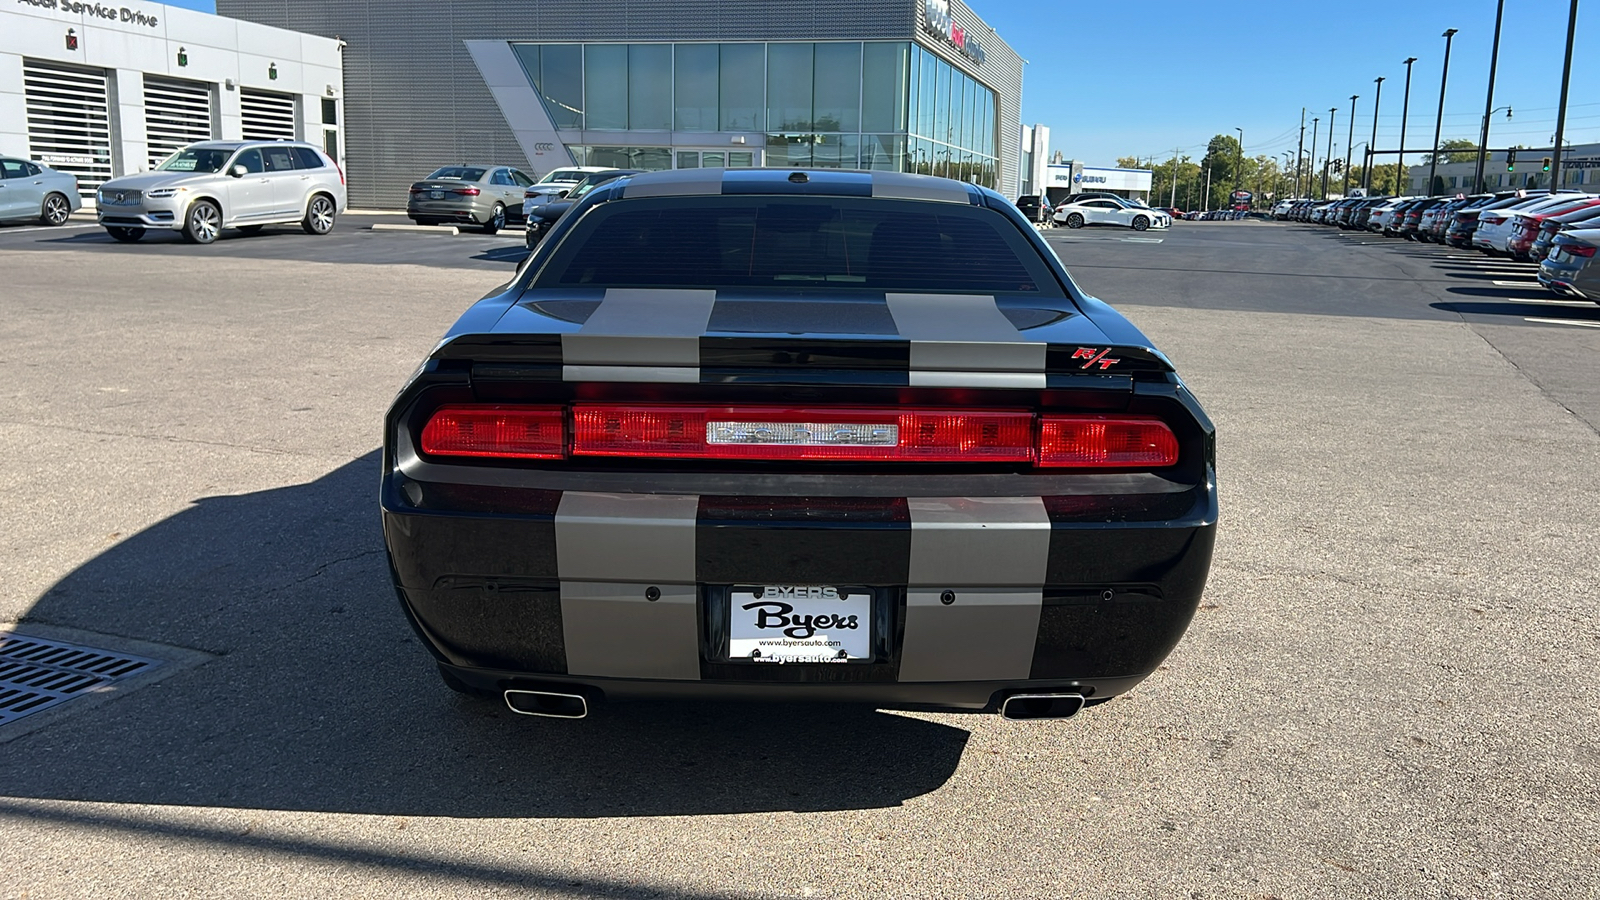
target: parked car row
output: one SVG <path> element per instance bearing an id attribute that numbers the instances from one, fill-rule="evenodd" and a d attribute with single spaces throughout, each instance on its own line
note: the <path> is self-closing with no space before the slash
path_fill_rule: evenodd
<path id="1" fill-rule="evenodd" d="M 1421 197 L 1362 197 L 1323 201 L 1307 200 L 1285 201 L 1274 208 L 1274 218 L 1371 232 L 1398 238 L 1480 251 L 1486 255 L 1539 265 L 1538 281 L 1559 295 L 1600 302 L 1600 267 L 1593 264 L 1600 245 L 1600 196 L 1577 191 L 1535 192 L 1522 190 L 1468 195 Z"/>

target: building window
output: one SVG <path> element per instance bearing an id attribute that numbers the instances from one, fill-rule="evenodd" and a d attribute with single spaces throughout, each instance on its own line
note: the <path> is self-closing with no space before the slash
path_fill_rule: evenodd
<path id="1" fill-rule="evenodd" d="M 768 44 L 767 114 L 770 130 L 813 132 L 813 78 L 814 44 Z"/>
<path id="2" fill-rule="evenodd" d="M 715 44 L 678 44 L 675 49 L 674 72 L 674 126 L 677 131 L 713 132 L 718 130 L 719 84 L 719 47 Z"/>
<path id="3" fill-rule="evenodd" d="M 629 89 L 628 129 L 636 130 L 655 130 L 670 131 L 673 126 L 673 47 L 667 44 L 634 44 L 628 46 L 627 74 Z"/>
<path id="4" fill-rule="evenodd" d="M 905 132 L 907 127 L 909 45 L 905 43 L 868 43 L 863 46 L 861 97 L 861 130 L 867 132 Z"/>
<path id="5" fill-rule="evenodd" d="M 765 46 L 761 44 L 721 44 L 720 49 L 720 109 L 721 131 L 766 131 L 765 105 L 766 101 L 767 64 Z"/>
<path id="6" fill-rule="evenodd" d="M 629 126 L 629 47 L 621 44 L 593 44 L 584 47 L 584 80 L 586 92 L 583 108 L 585 112 L 585 128 L 593 130 L 626 130 Z"/>
<path id="7" fill-rule="evenodd" d="M 820 132 L 858 132 L 861 127 L 861 110 L 863 89 L 862 72 L 862 45 L 854 42 L 816 43 L 814 55 L 814 107 L 811 119 L 813 129 Z"/>

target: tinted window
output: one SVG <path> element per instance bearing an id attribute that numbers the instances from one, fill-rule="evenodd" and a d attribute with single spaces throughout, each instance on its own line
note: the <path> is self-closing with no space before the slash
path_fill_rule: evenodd
<path id="1" fill-rule="evenodd" d="M 260 173 L 264 171 L 261 153 L 254 148 L 240 153 L 234 160 L 234 165 L 243 165 L 248 173 Z"/>
<path id="2" fill-rule="evenodd" d="M 306 169 L 319 169 L 325 167 L 325 163 L 320 155 L 312 149 L 307 147 L 291 147 L 290 149 L 295 158 L 299 168 Z"/>
<path id="3" fill-rule="evenodd" d="M 6 159 L 0 161 L 0 177 L 7 178 L 17 178 L 22 177 L 25 173 L 22 162 L 17 160 Z"/>
<path id="4" fill-rule="evenodd" d="M 175 153 L 156 167 L 158 171 L 181 171 L 207 173 L 220 172 L 231 154 L 231 150 L 219 148 L 188 148 Z M 260 171 L 260 161 L 258 153 L 255 160 L 258 167 L 252 171 Z"/>
<path id="5" fill-rule="evenodd" d="M 24 162 L 24 166 L 25 174 L 29 176 L 36 176 L 42 174 L 42 168 L 34 163 L 28 162 Z"/>
<path id="6" fill-rule="evenodd" d="M 486 170 L 480 167 L 449 166 L 441 168 L 429 175 L 428 179 L 445 179 L 467 181 L 477 181 L 481 180 Z"/>
<path id="7" fill-rule="evenodd" d="M 508 186 L 515 184 L 507 171 L 503 169 L 496 169 L 491 176 L 491 183 L 497 185 L 504 185 Z"/>
<path id="8" fill-rule="evenodd" d="M 997 294 L 1046 292 L 1061 297 L 1061 290 L 1038 255 L 1007 220 L 993 211 L 947 204 L 795 197 L 706 197 L 693 199 L 613 201 L 594 208 L 561 243 L 534 287 L 807 288 Z"/>
<path id="9" fill-rule="evenodd" d="M 526 187 L 530 186 L 535 182 L 527 175 L 518 170 L 510 170 L 512 179 L 517 185 Z"/>
<path id="10" fill-rule="evenodd" d="M 261 151 L 265 160 L 266 170 L 270 172 L 281 172 L 296 169 L 296 164 L 290 148 L 285 146 L 263 147 Z"/>

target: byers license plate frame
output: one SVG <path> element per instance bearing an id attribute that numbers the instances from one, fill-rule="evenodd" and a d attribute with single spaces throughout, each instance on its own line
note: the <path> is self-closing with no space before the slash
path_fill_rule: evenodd
<path id="1" fill-rule="evenodd" d="M 878 654 L 877 623 L 879 604 L 876 592 L 867 587 L 844 585 L 759 585 L 744 584 L 727 587 L 724 600 L 728 626 L 727 659 L 780 664 L 857 664 L 874 662 Z"/>

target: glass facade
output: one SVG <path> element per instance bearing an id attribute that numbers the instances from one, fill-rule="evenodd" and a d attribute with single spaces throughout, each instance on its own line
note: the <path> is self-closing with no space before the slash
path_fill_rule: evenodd
<path id="1" fill-rule="evenodd" d="M 842 42 L 571 44 L 513 44 L 513 48 L 558 130 L 585 133 L 567 144 L 579 164 L 653 168 L 716 166 L 818 167 L 920 172 L 995 186 L 998 176 L 995 93 L 930 51 L 912 42 Z M 762 149 L 682 149 L 699 132 L 714 146 L 729 141 L 718 133 L 765 134 Z M 613 146 L 599 144 L 605 131 L 620 132 Z M 663 146 L 628 146 L 642 141 Z"/>

